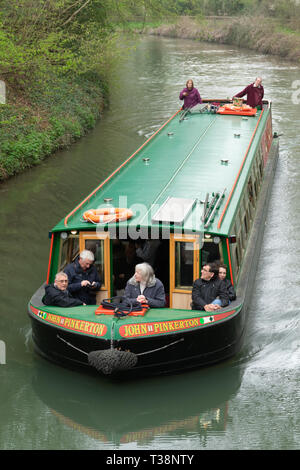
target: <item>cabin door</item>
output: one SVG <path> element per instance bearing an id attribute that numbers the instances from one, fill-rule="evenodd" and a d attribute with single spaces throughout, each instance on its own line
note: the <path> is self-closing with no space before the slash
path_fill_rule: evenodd
<path id="1" fill-rule="evenodd" d="M 187 309 L 191 309 L 191 297 L 193 281 L 199 278 L 199 236 L 193 235 L 181 235 L 171 234 L 170 243 L 170 308 Z"/>
<path id="2" fill-rule="evenodd" d="M 100 291 L 97 293 L 96 302 L 99 305 L 104 298 L 109 298 L 111 294 L 110 281 L 110 242 L 109 233 L 105 232 L 81 232 L 80 235 L 79 244 L 80 252 L 85 249 L 93 252 L 95 257 L 95 267 L 97 268 L 102 284 Z"/>

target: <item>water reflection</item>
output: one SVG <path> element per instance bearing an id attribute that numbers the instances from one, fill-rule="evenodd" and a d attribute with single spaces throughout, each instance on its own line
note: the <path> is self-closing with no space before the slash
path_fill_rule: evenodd
<path id="1" fill-rule="evenodd" d="M 225 432 L 229 413 L 229 401 L 238 392 L 243 375 L 241 367 L 228 367 L 220 366 L 182 375 L 127 382 L 111 382 L 65 370 L 42 361 L 37 363 L 33 379 L 33 388 L 38 397 L 49 409 L 58 420 L 75 431 L 79 431 L 102 442 L 121 448 L 125 444 L 136 443 L 143 446 L 150 446 L 154 439 L 168 436 L 170 438 L 185 438 L 191 433 L 204 437 L 211 432 L 216 433 Z"/>

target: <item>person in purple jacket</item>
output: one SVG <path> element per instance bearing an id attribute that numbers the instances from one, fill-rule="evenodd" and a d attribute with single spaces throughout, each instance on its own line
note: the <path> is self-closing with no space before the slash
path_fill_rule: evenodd
<path id="1" fill-rule="evenodd" d="M 183 109 L 191 108 L 197 105 L 202 103 L 202 100 L 199 91 L 194 87 L 193 80 L 189 79 L 186 83 L 186 88 L 183 89 L 180 93 L 179 98 L 180 100 L 184 100 Z"/>
<path id="2" fill-rule="evenodd" d="M 247 95 L 246 104 L 252 107 L 253 108 L 262 109 L 262 105 L 263 105 L 262 101 L 264 94 L 264 89 L 262 85 L 262 79 L 261 77 L 257 77 L 254 83 L 253 83 L 249 85 L 243 90 L 239 93 L 233 96 L 236 97 L 240 97 L 240 98 L 246 95 Z"/>

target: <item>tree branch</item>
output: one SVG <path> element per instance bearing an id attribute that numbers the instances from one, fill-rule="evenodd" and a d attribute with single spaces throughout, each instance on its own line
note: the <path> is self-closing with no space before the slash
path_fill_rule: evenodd
<path id="1" fill-rule="evenodd" d="M 69 17 L 62 25 L 63 26 L 64 26 L 73 20 L 74 17 L 85 7 L 89 4 L 91 0 L 87 0 L 84 4 Z"/>

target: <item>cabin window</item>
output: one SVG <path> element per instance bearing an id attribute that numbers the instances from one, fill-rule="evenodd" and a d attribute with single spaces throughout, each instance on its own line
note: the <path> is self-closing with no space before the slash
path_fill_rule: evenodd
<path id="1" fill-rule="evenodd" d="M 246 231 L 246 235 L 248 234 L 251 224 L 251 220 L 253 217 L 254 212 L 253 201 L 253 189 L 251 193 L 252 195 L 251 203 L 247 193 L 244 197 L 244 202 L 245 210 L 243 214 L 242 222 Z M 247 227 L 245 224 L 245 215 L 246 217 L 247 223 Z M 251 187 L 252 189 L 252 184 Z"/>
<path id="2" fill-rule="evenodd" d="M 109 233 L 105 232 L 97 232 L 97 234 L 94 232 L 81 232 L 79 242 L 80 252 L 86 249 L 92 251 L 94 255 L 95 259 L 94 264 L 99 274 L 102 283 L 101 290 L 103 295 L 110 296 L 110 244 Z"/>
<path id="3" fill-rule="evenodd" d="M 259 186 L 262 178 L 262 175 L 260 169 L 260 162 L 258 158 L 256 160 L 256 181 L 257 179 Z"/>
<path id="4" fill-rule="evenodd" d="M 200 271 L 199 267 L 200 243 L 199 235 L 185 234 L 170 234 L 169 247 L 169 263 L 170 268 L 169 273 L 170 277 L 169 292 L 169 304 L 171 308 L 190 309 L 192 288 L 193 283 L 199 276 Z"/>
<path id="5" fill-rule="evenodd" d="M 235 235 L 236 241 L 231 250 L 232 252 L 232 262 L 235 275 L 237 277 L 239 271 L 240 261 L 239 248 L 240 250 L 240 230 L 238 233 L 237 227 L 237 223 L 236 223 L 235 223 L 232 228 L 231 233 Z M 236 221 L 237 222 L 237 218 Z"/>
<path id="6" fill-rule="evenodd" d="M 263 163 L 261 160 L 259 164 L 259 170 L 260 176 L 262 179 L 263 175 Z"/>
<path id="7" fill-rule="evenodd" d="M 259 189 L 259 183 L 258 179 L 255 179 L 254 182 L 254 188 L 255 194 L 256 200 L 258 195 Z"/>
<path id="8" fill-rule="evenodd" d="M 222 246 L 221 240 L 220 237 L 216 237 L 212 236 L 209 238 L 205 238 L 203 239 L 203 243 L 201 251 L 201 264 L 202 266 L 207 263 L 218 261 L 218 260 L 223 259 Z"/>
<path id="9" fill-rule="evenodd" d="M 241 247 L 241 249 L 245 247 L 246 243 L 246 239 L 247 237 L 245 231 L 245 226 L 244 222 L 245 212 L 243 208 L 242 206 L 239 212 L 239 229 L 235 230 L 238 235 L 240 241 Z"/>
<path id="10" fill-rule="evenodd" d="M 175 288 L 191 288 L 193 284 L 193 244 L 186 242 L 180 242 L 176 241 L 175 244 Z"/>
<path id="11" fill-rule="evenodd" d="M 95 256 L 95 260 L 94 264 L 96 268 L 103 283 L 105 283 L 104 259 L 104 240 L 100 240 L 95 239 L 91 240 L 85 240 L 85 249 L 93 252 L 94 256 Z"/>
<path id="12" fill-rule="evenodd" d="M 60 254 L 59 271 L 62 271 L 66 266 L 68 264 L 74 261 L 77 256 L 78 256 L 79 252 L 79 239 L 78 235 L 76 236 L 72 236 L 72 235 L 65 239 L 61 239 Z"/>
<path id="13" fill-rule="evenodd" d="M 254 213 L 255 201 L 255 197 L 254 188 L 252 182 L 252 177 L 250 177 L 248 181 L 247 190 L 248 200 L 249 201 L 245 200 L 246 206 L 246 213 L 248 210 L 250 217 L 252 217 Z"/>
<path id="14" fill-rule="evenodd" d="M 241 223 L 240 222 L 240 217 L 239 210 L 236 215 L 235 222 L 234 233 L 237 233 L 239 231 Z"/>
<path id="15" fill-rule="evenodd" d="M 250 178 L 248 182 L 248 198 L 250 202 L 253 206 L 253 199 L 254 197 L 252 185 L 252 179 Z"/>
<path id="16" fill-rule="evenodd" d="M 245 212 L 244 219 L 244 226 L 246 237 L 249 230 L 247 218 L 247 214 Z"/>

